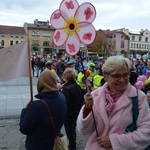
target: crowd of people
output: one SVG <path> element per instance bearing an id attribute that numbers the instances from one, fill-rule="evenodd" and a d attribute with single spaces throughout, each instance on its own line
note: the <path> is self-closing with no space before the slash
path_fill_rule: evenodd
<path id="1" fill-rule="evenodd" d="M 97 63 L 92 60 L 84 60 L 80 58 L 67 60 L 54 58 L 53 60 L 49 60 L 42 58 L 31 59 L 33 77 L 35 74 L 35 70 L 38 78 L 37 88 L 39 93 L 35 96 L 36 100 L 27 105 L 21 112 L 20 123 L 20 131 L 27 136 L 25 145 L 27 150 L 48 150 L 52 149 L 54 137 L 48 115 L 47 111 L 41 100 L 42 99 L 47 103 L 52 112 L 54 124 L 55 124 L 58 136 L 61 136 L 61 127 L 64 125 L 68 139 L 68 150 L 77 150 L 76 139 L 76 129 L 83 135 L 89 137 L 85 149 L 88 150 L 103 150 L 107 149 L 118 150 L 125 149 L 123 150 L 136 149 L 143 150 L 147 148 L 150 143 L 150 111 L 148 103 L 149 102 L 150 86 L 150 60 L 138 60 L 134 61 L 122 56 L 110 56 L 105 61 L 101 60 Z M 126 133 L 125 130 L 128 125 L 132 124 L 133 120 L 132 115 L 132 97 L 138 97 L 138 103 L 139 113 L 136 124 L 136 128 L 134 131 Z"/>

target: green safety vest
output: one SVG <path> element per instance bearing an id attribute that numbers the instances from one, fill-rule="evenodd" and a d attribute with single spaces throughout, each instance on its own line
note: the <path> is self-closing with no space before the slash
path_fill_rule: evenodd
<path id="1" fill-rule="evenodd" d="M 95 89 L 96 89 L 101 86 L 101 81 L 104 77 L 100 75 L 95 75 L 93 79 L 94 90 Z"/>
<path id="2" fill-rule="evenodd" d="M 86 90 L 86 85 L 82 80 L 82 79 L 84 76 L 85 75 L 81 72 L 80 72 L 77 77 L 77 83 L 81 88 L 82 90 Z"/>

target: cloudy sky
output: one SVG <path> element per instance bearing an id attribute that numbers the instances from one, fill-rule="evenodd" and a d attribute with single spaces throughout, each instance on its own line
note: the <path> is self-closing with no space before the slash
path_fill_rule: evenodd
<path id="1" fill-rule="evenodd" d="M 145 1 L 139 0 L 102 0 L 78 0 L 79 5 L 85 2 L 89 2 L 93 4 L 95 6 L 97 13 L 96 19 L 93 23 L 96 29 L 111 29 L 111 30 L 115 29 L 124 28 L 134 31 L 138 31 L 142 29 L 149 29 L 150 31 L 150 0 L 143 0 Z M 41 21 L 45 21 L 49 20 L 50 17 L 54 10 L 58 9 L 59 5 L 62 0 L 1 0 L 0 7 L 0 25 L 22 26 L 25 22 L 29 23 L 33 23 L 35 19 L 39 19 Z"/>

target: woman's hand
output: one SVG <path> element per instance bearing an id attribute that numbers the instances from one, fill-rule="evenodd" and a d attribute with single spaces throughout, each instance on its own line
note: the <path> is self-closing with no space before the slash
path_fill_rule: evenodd
<path id="1" fill-rule="evenodd" d="M 104 148 L 112 148 L 112 147 L 109 136 L 101 136 L 103 137 L 98 137 L 97 139 L 98 145 Z"/>
<path id="2" fill-rule="evenodd" d="M 89 92 L 85 94 L 84 97 L 84 102 L 86 107 L 90 109 L 92 107 L 93 103 L 93 98 L 90 92 Z"/>

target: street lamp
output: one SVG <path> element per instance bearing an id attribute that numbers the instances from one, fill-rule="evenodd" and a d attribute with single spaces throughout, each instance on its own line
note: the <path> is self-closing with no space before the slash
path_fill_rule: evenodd
<path id="1" fill-rule="evenodd" d="M 104 54 L 104 46 L 102 46 L 102 58 Z"/>

